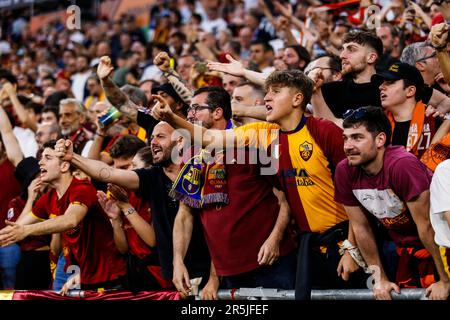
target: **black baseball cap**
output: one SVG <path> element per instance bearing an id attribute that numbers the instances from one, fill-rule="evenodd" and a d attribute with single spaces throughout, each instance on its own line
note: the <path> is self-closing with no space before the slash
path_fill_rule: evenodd
<path id="1" fill-rule="evenodd" d="M 152 94 L 156 94 L 160 91 L 164 92 L 170 96 L 177 102 L 183 102 L 183 100 L 181 98 L 170 83 L 165 83 L 159 86 L 156 86 L 152 88 Z"/>
<path id="2" fill-rule="evenodd" d="M 381 85 L 383 81 L 394 81 L 403 79 L 408 80 L 414 84 L 418 92 L 422 92 L 425 87 L 424 81 L 422 76 L 418 69 L 414 66 L 404 63 L 400 62 L 396 62 L 390 66 L 387 70 L 376 74 L 371 77 L 371 83 L 377 86 L 377 87 Z"/>

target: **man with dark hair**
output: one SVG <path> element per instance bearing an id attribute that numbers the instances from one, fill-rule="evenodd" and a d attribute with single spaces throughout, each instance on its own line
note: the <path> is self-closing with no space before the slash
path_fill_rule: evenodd
<path id="1" fill-rule="evenodd" d="M 376 67 L 377 73 L 385 70 L 392 64 L 398 61 L 401 55 L 403 45 L 400 40 L 400 36 L 399 31 L 397 27 L 389 23 L 384 23 L 380 25 L 382 26 L 376 28 L 376 32 L 377 36 L 381 39 L 383 46 L 383 53 L 379 59 L 377 63 Z"/>
<path id="2" fill-rule="evenodd" d="M 415 67 L 405 63 L 398 62 L 393 64 L 384 72 L 373 75 L 371 80 L 374 85 L 379 87 L 382 106 L 386 111 L 392 127 L 392 145 L 403 145 L 410 152 L 420 158 L 432 143 L 435 134 L 437 130 L 436 119 L 431 116 L 427 117 L 425 112 L 426 106 L 422 101 L 425 86 L 424 81 L 420 73 Z"/>
<path id="3" fill-rule="evenodd" d="M 250 82 L 244 82 L 238 85 L 237 85 L 233 92 L 232 96 L 232 100 L 233 122 L 235 126 L 239 126 L 253 122 L 260 121 L 260 120 L 250 117 L 246 116 L 246 112 L 251 108 L 255 106 L 260 106 L 264 105 L 264 99 L 265 93 L 264 88 L 260 86 Z"/>
<path id="4" fill-rule="evenodd" d="M 322 73 L 323 83 L 326 83 L 334 81 L 338 81 L 342 79 L 341 66 L 341 61 L 339 57 L 334 55 L 325 55 L 317 58 L 309 63 L 306 67 L 304 71 L 307 76 L 314 78 L 313 73 L 320 72 Z"/>
<path id="5" fill-rule="evenodd" d="M 116 140 L 109 150 L 109 154 L 113 160 L 115 168 L 127 170 L 132 166 L 132 162 L 133 158 L 140 148 L 145 147 L 145 143 L 138 138 L 132 135 L 126 135 Z"/>
<path id="6" fill-rule="evenodd" d="M 347 253 L 340 260 L 337 243 L 349 234 L 350 241 L 354 241 L 352 233 L 348 231 L 348 219 L 342 206 L 336 203 L 333 198 L 334 192 L 332 177 L 333 169 L 344 157 L 342 142 L 335 137 L 342 134 L 342 130 L 329 121 L 305 116 L 304 111 L 312 94 L 313 82 L 299 70 L 274 71 L 266 81 L 267 92 L 265 98 L 267 122 L 257 122 L 236 128 L 232 131 L 226 131 L 202 129 L 203 135 L 198 134 L 200 129 L 173 114 L 167 104 L 160 98 L 153 111 L 155 117 L 170 122 L 174 127 L 188 130 L 196 143 L 205 147 L 228 148 L 236 145 L 254 147 L 271 152 L 271 167 L 261 171 L 261 174 L 270 175 L 277 174 L 278 181 L 285 194 L 298 228 L 302 233 L 300 239 L 296 291 L 296 299 L 310 299 L 310 293 L 313 285 L 337 288 L 348 286 L 339 278 L 338 274 L 348 281 L 349 273 L 354 272 L 358 267 Z M 329 249 L 325 255 L 317 249 L 323 245 Z M 349 286 L 359 285 L 353 283 Z"/>
<path id="7" fill-rule="evenodd" d="M 356 108 L 364 105 L 381 106 L 379 90 L 370 80 L 372 75 L 376 73 L 375 66 L 383 51 L 383 46 L 382 42 L 376 35 L 371 32 L 365 31 L 356 31 L 348 33 L 344 39 L 343 50 L 340 56 L 342 60 L 342 72 L 345 80 L 327 83 L 323 83 L 322 78 L 320 74 L 316 74 L 314 80 L 316 84 L 313 97 L 311 102 L 313 106 L 315 116 L 326 118 L 331 120 L 339 125 L 342 124 L 342 114 L 347 110 Z M 426 88 L 423 97 L 423 102 L 431 104 L 436 108 L 445 109 L 449 107 L 450 103 L 450 99 L 446 97 L 442 94 L 430 88 Z"/>
<path id="8" fill-rule="evenodd" d="M 203 87 L 195 91 L 195 95 L 199 95 L 203 93 L 207 93 L 205 98 L 206 100 L 204 105 L 200 105 L 193 103 L 191 103 L 190 109 L 194 108 L 196 110 L 194 113 L 200 112 L 203 110 L 210 110 L 210 116 L 202 118 L 202 126 L 208 129 L 212 127 L 214 119 L 213 111 L 218 108 L 222 108 L 223 117 L 227 122 L 225 130 L 231 128 L 231 107 L 229 94 L 221 87 Z M 189 118 L 189 112 L 188 115 Z"/>
<path id="9" fill-rule="evenodd" d="M 192 233 L 189 227 L 196 215 L 200 216 L 213 263 L 213 273 L 220 277 L 221 288 L 257 287 L 293 289 L 295 280 L 295 243 L 285 231 L 289 222 L 289 210 L 284 195 L 274 194 L 274 181 L 258 174 L 261 166 L 260 162 L 253 164 L 218 161 L 213 163 L 202 163 L 202 170 L 205 174 L 201 182 L 205 187 L 201 206 L 194 205 L 194 197 L 183 193 L 179 186 L 189 182 L 183 175 L 188 169 L 183 169 L 174 186 L 175 193 L 182 203 L 175 221 L 174 232 L 174 285 L 186 295 L 190 287 L 189 276 L 183 261 Z M 231 117 L 230 95 L 221 87 L 203 87 L 194 93 L 188 115 L 188 122 L 202 124 L 206 129 L 221 130 L 226 129 Z M 224 158 L 249 159 L 256 155 L 255 149 L 235 148 L 231 147 L 225 150 Z M 217 289 L 219 285 L 218 279 L 212 287 L 206 288 L 205 299 L 217 299 Z M 212 201 L 207 185 L 214 182 L 215 196 L 221 194 L 224 198 L 219 201 Z M 190 172 L 195 168 L 195 160 L 191 159 L 187 164 Z M 202 157 L 208 151 L 204 150 L 200 153 Z M 191 208 L 202 208 L 197 211 Z"/>
<path id="10" fill-rule="evenodd" d="M 261 71 L 266 77 L 274 70 L 273 63 L 274 51 L 271 45 L 266 42 L 260 41 L 254 41 L 250 46 L 250 62 L 258 69 L 255 71 Z"/>
<path id="11" fill-rule="evenodd" d="M 172 155 L 178 155 L 177 150 L 182 141 L 181 137 L 173 142 L 172 136 L 174 129 L 165 122 L 160 122 L 154 127 L 151 143 L 153 162 L 152 168 L 145 168 L 134 170 L 124 170 L 111 167 L 102 162 L 85 158 L 74 153 L 71 140 L 59 140 L 56 148 L 59 157 L 67 161 L 96 180 L 117 185 L 130 191 L 135 191 L 137 196 L 142 198 L 149 203 L 152 213 L 152 221 L 155 232 L 159 258 L 161 265 L 163 277 L 168 280 L 172 280 L 173 272 L 173 244 L 172 237 L 174 220 L 180 203 L 169 196 L 172 185 L 180 170 L 177 157 L 172 159 Z M 204 284 L 208 281 L 210 266 L 210 257 L 199 221 L 194 224 L 193 242 L 188 251 L 186 264 L 192 278 L 203 277 Z"/>
<path id="12" fill-rule="evenodd" d="M 50 141 L 44 145 L 43 156 L 39 163 L 41 171 L 41 181 L 50 185 L 52 189 L 41 197 L 35 204 L 30 212 L 20 217 L 16 223 L 8 222 L 6 227 L 0 230 L 0 242 L 2 246 L 18 242 L 28 236 L 49 234 L 61 232 L 67 260 L 80 267 L 81 271 L 78 279 L 68 280 L 67 286 L 79 280 L 83 289 L 112 288 L 122 287 L 121 277 L 125 275 L 125 262 L 114 245 L 112 229 L 108 220 L 97 200 L 96 191 L 92 184 L 87 180 L 79 180 L 73 177 L 70 162 L 61 160 L 54 149 L 56 141 Z"/>
<path id="13" fill-rule="evenodd" d="M 389 120 L 381 109 L 376 107 L 363 107 L 344 114 L 344 148 L 347 158 L 338 164 L 335 174 L 335 200 L 343 204 L 355 234 L 356 242 L 351 245 L 358 245 L 367 265 L 377 267 L 379 278 L 375 280 L 374 294 L 377 299 L 391 299 L 390 290 L 400 291 L 399 287 L 427 287 L 426 294 L 430 299 L 447 299 L 450 292 L 450 282 L 440 258 L 439 248 L 434 242 L 434 234 L 429 218 L 429 210 L 431 173 L 415 156 L 398 146 L 389 146 L 391 131 Z M 379 256 L 372 229 L 368 219 L 368 213 L 374 215 L 387 230 L 395 244 L 400 258 L 396 276 L 396 284 L 391 282 L 386 275 Z M 435 270 L 439 276 L 439 281 L 435 283 Z"/>
<path id="14" fill-rule="evenodd" d="M 46 123 L 58 125 L 59 121 L 59 114 L 58 107 L 46 106 L 43 107 L 41 114 L 41 121 L 42 123 Z"/>

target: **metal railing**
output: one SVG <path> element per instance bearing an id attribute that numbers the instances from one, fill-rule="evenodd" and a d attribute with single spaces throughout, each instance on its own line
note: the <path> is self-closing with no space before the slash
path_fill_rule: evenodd
<path id="1" fill-rule="evenodd" d="M 221 300 L 295 300 L 295 290 L 289 290 L 269 289 L 261 288 L 239 288 L 241 289 L 226 290 L 222 289 L 218 291 L 218 298 Z M 311 295 L 311 300 L 375 300 L 372 290 L 366 289 L 335 289 L 333 290 L 312 290 Z M 402 289 L 400 294 L 393 291 L 391 293 L 392 300 L 428 300 L 425 296 L 425 289 L 420 288 L 416 289 Z M 201 290 L 196 298 L 200 299 L 201 295 Z"/>

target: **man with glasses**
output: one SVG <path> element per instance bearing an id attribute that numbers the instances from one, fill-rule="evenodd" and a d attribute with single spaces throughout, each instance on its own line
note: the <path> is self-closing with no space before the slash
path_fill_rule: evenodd
<path id="1" fill-rule="evenodd" d="M 332 55 L 324 55 L 314 60 L 309 63 L 305 70 L 306 75 L 311 78 L 315 78 L 315 74 L 320 72 L 322 75 L 323 83 L 328 83 L 334 81 L 339 81 L 342 79 L 341 66 L 341 61 L 339 57 Z"/>
<path id="2" fill-rule="evenodd" d="M 408 46 L 403 50 L 401 58 L 401 62 L 403 62 L 416 67 L 420 72 L 426 85 L 431 86 L 439 91 L 443 92 L 435 81 L 436 77 L 441 71 L 438 59 L 436 50 L 427 42 L 417 42 Z"/>
<path id="3" fill-rule="evenodd" d="M 329 121 L 305 116 L 304 112 L 312 94 L 313 82 L 299 70 L 274 71 L 266 81 L 267 94 L 264 98 L 265 102 L 267 121 L 273 123 L 261 122 L 252 123 L 228 131 L 200 129 L 173 114 L 162 98 L 154 107 L 154 117 L 167 121 L 177 128 L 188 130 L 196 143 L 206 147 L 214 147 L 218 148 L 240 146 L 256 147 L 271 154 L 271 169 L 260 173 L 267 175 L 276 175 L 282 190 L 285 194 L 298 228 L 301 232 L 296 285 L 296 299 L 310 299 L 311 287 L 331 288 L 360 287 L 359 279 L 349 275 L 357 270 L 358 266 L 347 252 L 340 258 L 337 243 L 349 236 L 350 242 L 354 242 L 352 233 L 348 231 L 348 220 L 343 208 L 333 200 L 334 188 L 332 179 L 334 166 L 345 157 L 342 146 L 342 140 L 335 138 L 342 134 L 342 130 Z M 350 283 L 342 281 L 339 276 L 346 280 L 350 279 Z"/>
<path id="4" fill-rule="evenodd" d="M 192 209 L 192 202 L 183 200 L 175 221 L 174 232 L 174 283 L 179 291 L 188 294 L 190 284 L 183 261 L 192 233 L 189 227 L 196 215 L 200 217 L 214 266 L 214 271 L 221 279 L 220 287 L 228 289 L 246 287 L 278 288 L 287 290 L 294 288 L 296 259 L 293 240 L 286 230 L 289 223 L 289 207 L 283 194 L 274 190 L 274 180 L 260 175 L 261 161 L 240 163 L 238 159 L 252 159 L 258 150 L 232 147 L 225 150 L 224 159 L 234 159 L 224 163 L 223 169 L 226 174 L 225 184 L 227 189 L 228 203 L 205 203 L 199 211 Z M 227 129 L 231 116 L 230 95 L 221 87 L 204 87 L 195 92 L 188 113 L 188 121 L 208 129 L 221 130 Z M 204 299 L 217 299 L 218 281 L 214 286 L 204 290 Z M 211 170 L 204 174 L 204 184 L 208 184 Z"/>
<path id="5" fill-rule="evenodd" d="M 389 120 L 381 109 L 376 107 L 364 107 L 347 113 L 343 123 L 344 150 L 347 158 L 338 164 L 335 174 L 335 200 L 343 205 L 349 217 L 360 250 L 367 264 L 376 268 L 377 277 L 373 291 L 376 299 L 391 299 L 390 290 L 400 291 L 399 287 L 427 287 L 426 296 L 431 299 L 447 299 L 450 292 L 450 282 L 440 258 L 439 248 L 434 241 L 434 235 L 429 218 L 430 195 L 429 190 L 432 173 L 417 158 L 402 147 L 390 145 L 391 129 Z M 369 213 L 375 216 L 386 229 L 396 245 L 400 260 L 394 284 L 386 275 L 378 252 L 369 218 Z M 439 282 L 435 277 L 436 270 L 439 276 Z"/>

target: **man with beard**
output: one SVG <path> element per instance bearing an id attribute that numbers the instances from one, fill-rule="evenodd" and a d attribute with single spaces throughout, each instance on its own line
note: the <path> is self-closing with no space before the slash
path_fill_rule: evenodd
<path id="1" fill-rule="evenodd" d="M 80 267 L 79 277 L 73 277 L 68 283 L 80 281 L 82 289 L 95 289 L 102 288 L 109 289 L 122 287 L 122 277 L 125 273 L 125 263 L 119 252 L 114 246 L 113 231 L 105 214 L 97 200 L 95 187 L 87 180 L 79 180 L 73 176 L 73 168 L 68 161 L 58 158 L 54 149 L 55 141 L 49 141 L 44 147 L 42 158 L 39 162 L 41 182 L 49 185 L 52 189 L 44 194 L 34 205 L 31 211 L 20 216 L 16 223 L 6 221 L 6 227 L 0 230 L 0 245 L 5 246 L 20 241 L 29 236 L 37 236 L 62 232 L 63 246 L 67 248 L 65 256 L 71 263 Z"/>
<path id="2" fill-rule="evenodd" d="M 304 70 L 311 60 L 310 55 L 306 48 L 300 45 L 292 45 L 285 47 L 283 55 L 283 62 L 287 65 L 288 69 L 293 69 Z"/>
<path id="3" fill-rule="evenodd" d="M 85 111 L 83 105 L 75 99 L 71 98 L 60 100 L 59 111 L 59 123 L 61 130 L 61 134 L 72 141 L 75 152 L 87 156 L 92 142 L 90 139 L 93 135 L 81 126 L 85 121 Z"/>
<path id="4" fill-rule="evenodd" d="M 178 211 L 179 202 L 170 197 L 169 193 L 181 167 L 176 163 L 178 153 L 177 149 L 182 140 L 181 137 L 172 142 L 173 127 L 164 122 L 160 122 L 155 126 L 151 140 L 153 163 L 152 167 L 132 171 L 113 168 L 100 161 L 88 159 L 73 153 L 71 140 L 59 140 L 55 149 L 59 151 L 58 156 L 64 159 L 96 180 L 117 185 L 132 191 L 136 191 L 136 195 L 143 198 L 150 203 L 154 228 L 163 277 L 171 281 L 173 274 L 173 248 L 172 233 L 175 217 Z M 202 277 L 204 282 L 209 278 L 210 262 L 208 249 L 206 245 L 199 221 L 194 224 L 194 236 L 187 254 L 186 264 L 192 278 Z"/>
<path id="5" fill-rule="evenodd" d="M 390 146 L 391 128 L 388 118 L 379 107 L 364 107 L 347 112 L 343 124 L 344 149 L 347 158 L 338 164 L 335 174 L 335 200 L 343 204 L 355 233 L 356 242 L 367 264 L 378 268 L 379 276 L 373 289 L 376 299 L 391 299 L 390 290 L 400 291 L 399 287 L 427 287 L 426 294 L 430 299 L 447 299 L 450 292 L 450 281 L 445 271 L 440 255 L 439 248 L 434 241 L 434 234 L 429 217 L 431 172 L 412 154 L 408 152 L 401 146 Z M 387 230 L 395 244 L 399 259 L 395 283 L 390 282 L 382 265 L 369 220 L 369 213 L 376 217 Z M 439 274 L 439 281 L 435 282 L 435 271 Z"/>
<path id="6" fill-rule="evenodd" d="M 183 260 L 192 235 L 190 227 L 195 216 L 199 216 L 201 220 L 216 273 L 220 278 L 222 288 L 256 287 L 293 289 L 295 281 L 295 267 L 296 263 L 293 239 L 285 231 L 289 223 L 289 209 L 285 197 L 274 190 L 274 180 L 260 175 L 261 163 L 252 164 L 248 162 L 243 163 L 228 161 L 220 165 L 214 164 L 203 164 L 202 170 L 207 170 L 203 179 L 204 200 L 201 210 L 195 211 L 191 196 L 188 201 L 183 193 L 179 212 L 175 220 L 174 235 L 174 285 L 187 295 L 190 287 L 189 278 Z M 194 93 L 188 113 L 188 121 L 210 129 L 224 130 L 231 117 L 230 97 L 222 87 L 205 87 L 199 89 Z M 226 178 L 215 179 L 215 192 L 221 191 L 230 199 L 228 203 L 209 202 L 206 185 L 216 177 L 214 172 L 223 172 Z M 226 151 L 226 158 L 243 159 L 255 159 L 256 149 L 240 148 L 230 148 Z M 213 288 L 212 285 L 203 291 L 203 299 L 217 299 L 217 289 L 219 285 L 218 280 Z M 183 175 L 184 169 L 174 188 L 179 196 L 182 191 L 177 186 L 185 184 L 186 180 Z M 187 165 L 193 168 L 191 160 Z M 215 169 L 209 171 L 206 167 Z"/>
<path id="7" fill-rule="evenodd" d="M 353 233 L 349 232 L 348 219 L 342 206 L 333 200 L 334 188 L 332 177 L 335 165 L 345 158 L 341 140 L 335 137 L 342 135 L 342 130 L 329 121 L 305 116 L 305 108 L 312 94 L 313 82 L 299 70 L 274 71 L 266 81 L 267 92 L 264 98 L 265 102 L 267 122 L 256 122 L 230 130 L 217 130 L 200 128 L 174 114 L 167 103 L 159 97 L 152 114 L 157 118 L 167 121 L 176 128 L 187 130 L 198 145 L 219 150 L 235 147 L 253 147 L 270 154 L 270 168 L 261 171 L 262 175 L 276 175 L 282 191 L 284 192 L 299 230 L 299 249 L 296 286 L 296 299 L 310 299 L 311 287 L 331 288 L 361 287 L 362 273 L 349 276 L 359 268 L 347 252 L 340 258 L 337 242 L 344 240 L 348 233 L 349 241 L 353 243 Z M 326 253 L 319 248 L 327 247 Z"/>

